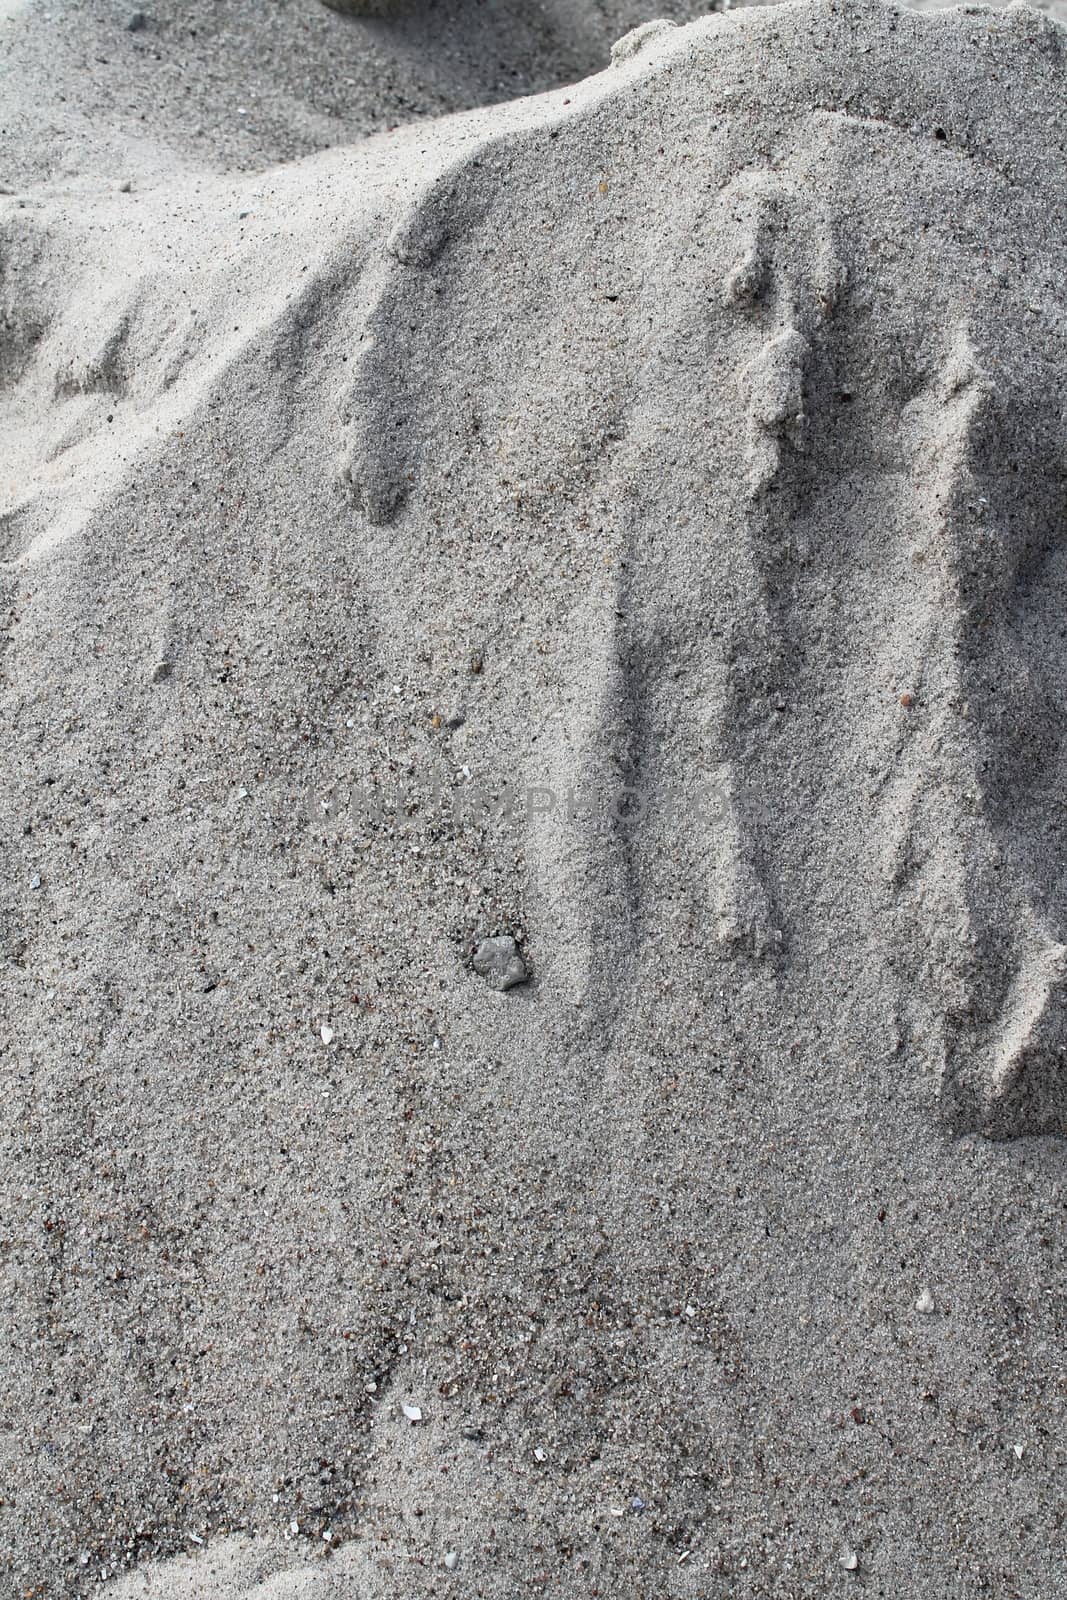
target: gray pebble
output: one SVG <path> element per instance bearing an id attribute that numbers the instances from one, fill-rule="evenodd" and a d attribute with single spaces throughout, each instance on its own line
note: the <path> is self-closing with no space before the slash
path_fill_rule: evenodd
<path id="1" fill-rule="evenodd" d="M 530 975 L 515 940 L 510 936 L 501 936 L 482 940 L 473 958 L 474 971 L 484 977 L 491 988 L 502 992 L 527 981 Z"/>

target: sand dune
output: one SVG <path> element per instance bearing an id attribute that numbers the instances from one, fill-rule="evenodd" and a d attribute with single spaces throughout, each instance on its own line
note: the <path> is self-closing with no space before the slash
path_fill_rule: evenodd
<path id="1" fill-rule="evenodd" d="M 227 169 L 254 170 L 412 122 L 547 89 L 601 70 L 616 39 L 649 16 L 641 0 L 401 0 L 388 18 L 342 16 L 314 0 L 150 0 L 142 7 L 113 0 L 25 0 L 6 24 L 7 7 L 0 3 L 6 113 L 0 121 L 0 183 L 13 187 L 55 178 L 68 181 L 89 175 L 153 182 L 174 171 Z M 708 13 L 707 0 L 660 0 L 658 14 L 682 22 Z"/>
<path id="2" fill-rule="evenodd" d="M 366 1600 L 430 1594 L 705 1597 L 1058 1595 L 1064 1413 L 1064 674 L 1065 54 L 1062 28 L 1027 6 L 918 13 L 821 0 L 644 29 L 587 81 L 265 167 L 298 147 L 267 133 L 237 173 L 163 117 L 130 190 L 119 188 L 103 136 L 62 177 L 16 128 L 26 188 L 0 198 L 2 698 L 3 1186 L 2 1595 Z M 471 963 L 482 939 L 514 937 L 531 980 L 501 993 Z"/>

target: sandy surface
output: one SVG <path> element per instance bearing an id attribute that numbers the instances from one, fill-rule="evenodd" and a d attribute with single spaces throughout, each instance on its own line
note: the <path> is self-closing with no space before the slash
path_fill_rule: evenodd
<path id="1" fill-rule="evenodd" d="M 55 74 L 45 72 L 43 10 L 11 17 L 0 224 L 0 706 L 7 747 L 0 793 L 0 1349 L 0 1593 L 5 1598 L 389 1600 L 428 1595 L 777 1600 L 850 1594 L 930 1600 L 1064 1596 L 1065 1226 L 1064 540 L 1067 34 L 1029 7 L 937 14 L 804 2 L 651 31 L 576 89 L 607 35 L 593 11 L 508 55 L 521 85 L 549 91 L 275 164 L 386 123 L 512 93 L 469 33 L 454 57 L 296 5 L 159 8 L 160 61 L 129 55 L 77 76 L 78 55 L 145 49 L 118 9 L 54 5 Z M 173 41 L 177 15 L 232 19 L 202 61 L 262 73 L 261 107 L 246 139 Z M 516 939 L 531 981 L 499 993 L 471 960 L 491 935 Z M 324 110 L 325 73 L 345 29 L 368 93 Z M 271 90 L 270 51 L 286 53 L 285 104 Z M 301 18 L 303 89 L 284 31 Z M 406 66 L 381 77 L 370 49 Z"/>
<path id="2" fill-rule="evenodd" d="M 0 128 L 0 184 L 12 185 L 89 174 L 159 177 L 172 171 L 205 168 L 257 169 L 429 116 L 517 97 L 582 77 L 604 67 L 614 40 L 649 16 L 642 0 L 404 0 L 391 20 L 340 16 L 314 0 L 39 0 L 0 0 L 0 93 L 5 107 Z M 678 22 L 705 15 L 713 8 L 704 0 L 662 0 L 658 11 Z"/>

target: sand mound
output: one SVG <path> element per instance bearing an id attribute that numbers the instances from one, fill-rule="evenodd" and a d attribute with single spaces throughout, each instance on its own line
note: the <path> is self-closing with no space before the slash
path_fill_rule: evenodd
<path id="1" fill-rule="evenodd" d="M 867 1580 L 872 1592 L 942 1597 L 1061 1593 L 1053 1533 L 1063 1452 L 1064 965 L 1067 924 L 1062 838 L 1064 651 L 1064 33 L 1028 8 L 941 14 L 807 3 L 646 32 L 587 84 L 245 178 L 193 176 L 129 195 L 98 183 L 1 201 L 4 606 L 3 1025 L 9 1045 L 3 1115 L 4 1595 L 77 1596 L 137 1565 L 115 1595 L 390 1596 L 436 1593 L 795 1597 Z M 498 991 L 473 966 L 481 940 L 515 938 L 530 981 Z"/>
<path id="2" fill-rule="evenodd" d="M 387 18 L 341 16 L 315 0 L 28 0 L 0 0 L 0 60 L 3 64 L 4 115 L 0 120 L 0 184 L 12 188 L 47 180 L 66 183 L 90 175 L 145 182 L 181 169 L 256 169 L 427 117 L 506 100 L 580 78 L 605 66 L 614 40 L 649 16 L 641 0 L 386 0 Z M 708 13 L 710 0 L 658 0 L 658 13 L 681 22 Z"/>

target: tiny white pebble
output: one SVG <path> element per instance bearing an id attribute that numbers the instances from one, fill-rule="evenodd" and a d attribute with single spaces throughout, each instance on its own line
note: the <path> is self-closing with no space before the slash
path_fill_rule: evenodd
<path id="1" fill-rule="evenodd" d="M 290 1522 L 290 1532 L 293 1536 L 299 1533 L 299 1523 L 295 1519 Z"/>
<path id="2" fill-rule="evenodd" d="M 542 1448 L 535 1448 L 534 1452 L 534 1458 L 540 1463 L 547 1461 L 547 1454 Z"/>
<path id="3" fill-rule="evenodd" d="M 325 1542 L 329 1542 L 333 1539 L 332 1530 L 328 1529 L 322 1532 L 322 1540 Z"/>
<path id="4" fill-rule="evenodd" d="M 935 1301 L 932 1293 L 929 1288 L 924 1288 L 915 1302 L 915 1309 L 922 1314 L 931 1314 L 935 1309 Z"/>
<path id="5" fill-rule="evenodd" d="M 421 1408 L 416 1405 L 405 1403 L 402 1408 L 405 1418 L 414 1424 L 422 1421 L 422 1413 Z"/>
<path id="6" fill-rule="evenodd" d="M 1017 1459 L 1022 1460 L 1024 1453 L 1024 1446 L 1015 1443 L 1012 1448 Z"/>
<path id="7" fill-rule="evenodd" d="M 367 1393 L 372 1395 L 376 1393 L 378 1387 L 376 1381 L 369 1381 L 365 1387 Z"/>
<path id="8" fill-rule="evenodd" d="M 454 1551 L 448 1551 L 444 1557 L 444 1566 L 450 1572 L 455 1570 L 458 1566 L 459 1560 L 458 1553 Z"/>
<path id="9" fill-rule="evenodd" d="M 842 1553 L 839 1559 L 839 1564 L 844 1570 L 851 1571 L 857 1570 L 859 1566 L 859 1558 L 853 1550 L 846 1548 Z"/>
<path id="10" fill-rule="evenodd" d="M 323 1024 L 320 1030 L 320 1034 L 323 1044 L 328 1046 L 332 1041 L 334 1037 L 334 1032 L 329 1025 Z"/>

